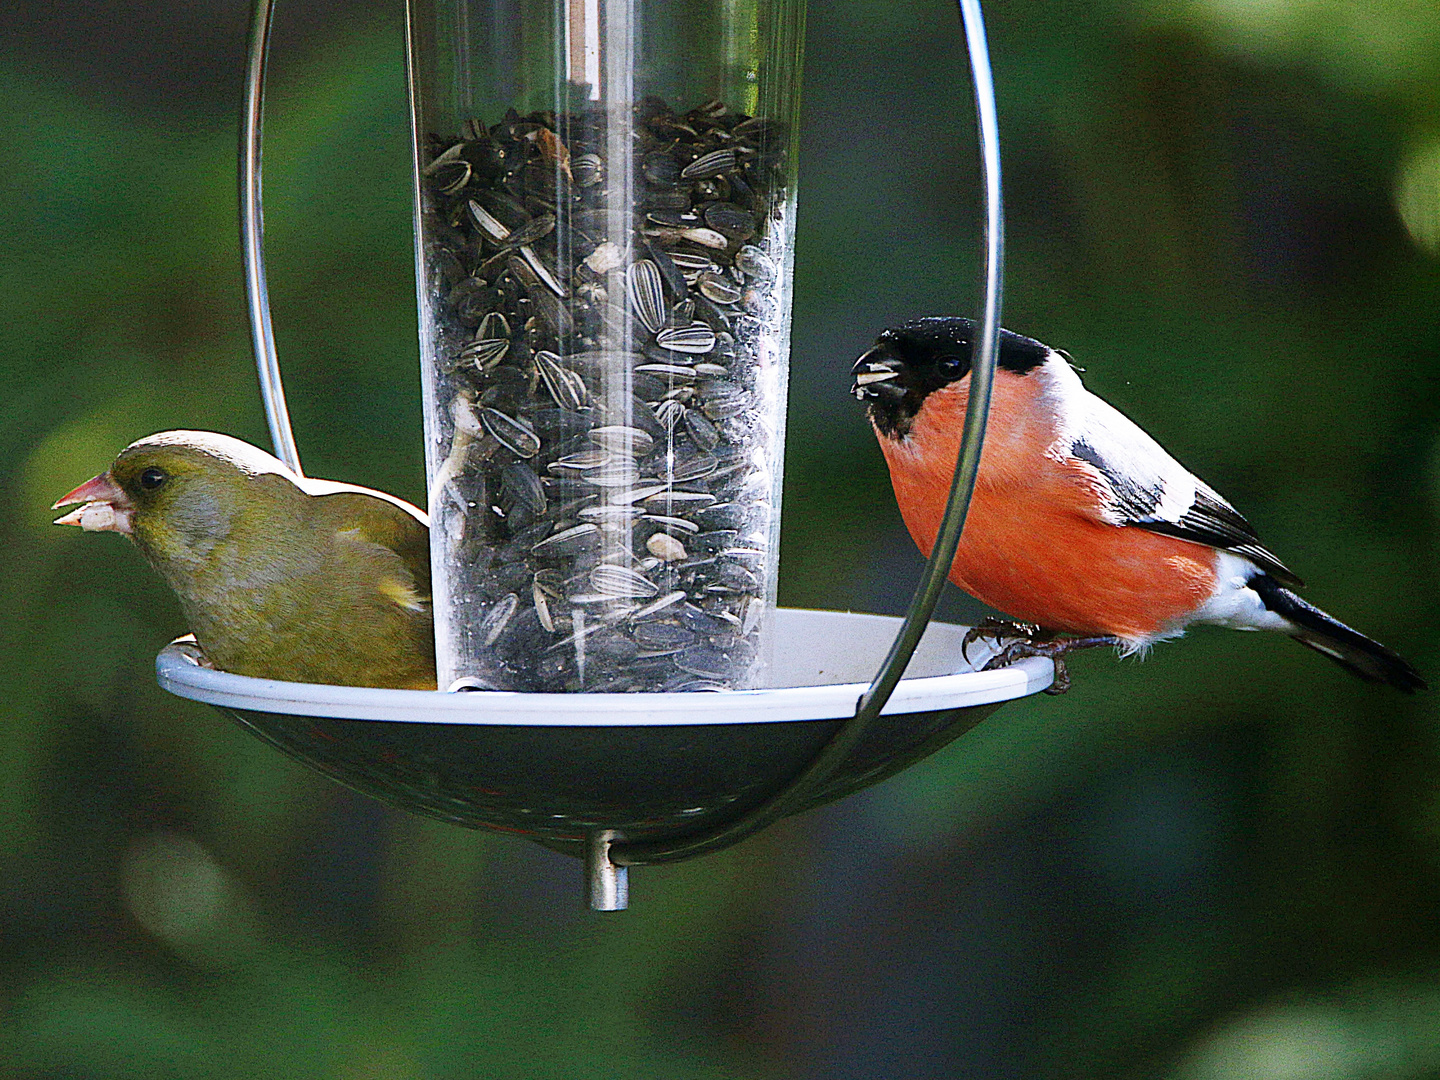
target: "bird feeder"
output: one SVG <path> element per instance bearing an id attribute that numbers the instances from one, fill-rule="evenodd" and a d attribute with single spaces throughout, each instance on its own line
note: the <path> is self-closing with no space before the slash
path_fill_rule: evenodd
<path id="1" fill-rule="evenodd" d="M 1003 253 L 998 136 L 979 0 L 960 0 L 978 112 L 986 213 L 985 304 L 960 455 L 943 525 L 906 618 L 779 609 L 775 601 L 796 182 L 794 145 L 804 0 L 727 0 L 719 4 L 640 5 L 634 0 L 408 0 L 408 63 L 413 138 L 417 276 L 439 692 L 283 683 L 211 670 L 183 639 L 161 651 L 156 670 L 165 690 L 219 707 L 266 741 L 347 785 L 422 815 L 514 833 L 585 859 L 588 902 L 605 911 L 627 906 L 626 867 L 686 858 L 732 845 L 778 819 L 877 782 L 945 745 L 1004 703 L 1050 686 L 1054 665 L 1038 657 L 995 671 L 974 670 L 961 646 L 967 628 L 928 623 L 955 552 L 977 470 L 998 340 Z M 271 332 L 261 236 L 261 117 L 272 0 L 254 0 L 241 152 L 242 237 L 257 369 L 276 455 L 300 471 Z"/>

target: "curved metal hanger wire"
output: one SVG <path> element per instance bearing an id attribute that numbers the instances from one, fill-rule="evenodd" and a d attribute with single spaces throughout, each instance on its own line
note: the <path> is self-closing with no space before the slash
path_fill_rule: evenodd
<path id="1" fill-rule="evenodd" d="M 985 210 L 984 302 L 981 332 L 972 365 L 971 387 L 956 470 L 936 541 L 900 631 L 873 682 L 860 698 L 855 713 L 810 764 L 779 794 L 730 824 L 709 832 L 665 841 L 630 843 L 604 838 L 609 860 L 614 867 L 676 861 L 733 845 L 810 803 L 874 723 L 903 675 L 933 613 L 952 563 L 970 504 L 983 445 L 998 350 L 1002 296 L 1004 243 L 999 140 L 993 81 L 980 0 L 957 0 L 968 50 L 978 122 Z M 240 218 L 247 296 L 260 387 L 275 454 L 299 473 L 300 463 L 288 414 L 274 341 L 264 263 L 261 179 L 264 87 L 274 0 L 253 0 L 240 146 Z"/>

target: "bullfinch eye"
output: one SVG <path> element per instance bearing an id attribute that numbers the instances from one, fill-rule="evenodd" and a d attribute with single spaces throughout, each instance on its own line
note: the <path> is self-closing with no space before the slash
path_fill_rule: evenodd
<path id="1" fill-rule="evenodd" d="M 962 358 L 950 355 L 940 357 L 937 365 L 941 374 L 951 378 L 955 378 L 963 375 L 966 369 L 966 363 Z"/>
<path id="2" fill-rule="evenodd" d="M 161 487 L 168 478 L 168 474 L 162 469 L 156 467 L 152 467 L 144 470 L 139 477 L 139 483 L 142 489 L 149 491 L 154 491 Z"/>

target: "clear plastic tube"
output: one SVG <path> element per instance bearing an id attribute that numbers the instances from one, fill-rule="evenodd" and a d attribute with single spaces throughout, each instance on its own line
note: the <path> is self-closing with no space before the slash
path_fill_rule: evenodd
<path id="1" fill-rule="evenodd" d="M 410 87 L 414 126 L 418 287 L 440 685 L 536 691 L 703 690 L 761 685 L 775 597 L 795 213 L 795 129 L 804 7 L 798 0 L 671 2 L 626 0 L 409 0 Z"/>

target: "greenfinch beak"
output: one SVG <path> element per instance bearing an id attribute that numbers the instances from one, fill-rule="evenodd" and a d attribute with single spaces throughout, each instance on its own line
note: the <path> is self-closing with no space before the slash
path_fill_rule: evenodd
<path id="1" fill-rule="evenodd" d="M 74 489 L 53 504 L 52 509 L 75 504 L 84 504 L 54 521 L 58 525 L 76 525 L 87 531 L 111 531 L 127 534 L 132 534 L 131 517 L 135 506 L 107 472 L 95 477 Z"/>

